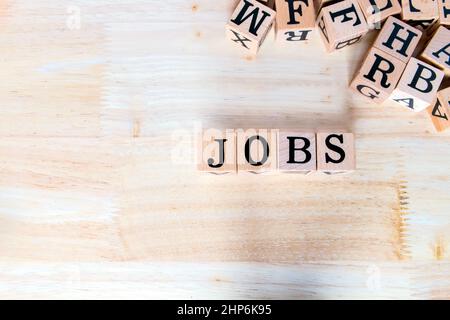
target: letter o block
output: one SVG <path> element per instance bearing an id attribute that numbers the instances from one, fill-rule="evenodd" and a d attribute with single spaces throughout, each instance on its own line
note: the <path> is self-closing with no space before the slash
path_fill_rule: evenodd
<path id="1" fill-rule="evenodd" d="M 254 0 L 241 0 L 238 5 L 226 27 L 227 37 L 235 44 L 244 49 L 252 54 L 256 54 L 264 41 L 275 19 L 276 15 L 275 11 L 269 8 L 269 7 Z"/>
<path id="2" fill-rule="evenodd" d="M 237 173 L 236 148 L 236 134 L 234 130 L 229 130 L 207 129 L 202 132 L 198 140 L 197 163 L 197 170 L 217 174 Z"/>
<path id="3" fill-rule="evenodd" d="M 280 172 L 297 173 L 302 173 L 306 174 L 317 170 L 316 155 L 316 142 L 315 133 L 300 131 L 292 131 L 280 130 L 278 137 L 278 168 Z"/>
<path id="4" fill-rule="evenodd" d="M 319 14 L 317 21 L 317 25 L 323 41 L 326 48 L 327 52 L 332 52 L 357 43 L 369 30 L 368 25 L 361 10 L 357 1 L 355 0 L 345 0 L 323 7 Z"/>
<path id="5" fill-rule="evenodd" d="M 322 172 L 329 174 L 347 173 L 355 170 L 355 147 L 354 136 L 352 133 L 340 132 L 319 132 L 316 137 L 317 141 L 317 169 Z"/>
<path id="6" fill-rule="evenodd" d="M 278 130 L 272 129 L 249 129 L 247 130 L 237 130 L 237 156 L 238 172 L 264 173 L 277 171 L 277 142 Z"/>

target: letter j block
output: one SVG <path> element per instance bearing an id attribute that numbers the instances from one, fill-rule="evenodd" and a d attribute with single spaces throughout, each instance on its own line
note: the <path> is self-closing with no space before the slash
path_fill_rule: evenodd
<path id="1" fill-rule="evenodd" d="M 229 40 L 243 49 L 255 55 L 264 41 L 274 22 L 276 15 L 275 11 L 269 8 L 269 7 L 254 0 L 241 0 L 235 10 L 226 26 L 226 33 Z"/>
<path id="2" fill-rule="evenodd" d="M 355 0 L 345 0 L 323 7 L 319 15 L 317 21 L 317 27 L 319 28 L 319 32 L 325 45 L 327 52 L 332 52 L 354 44 L 356 43 L 368 32 L 369 28 L 367 23 L 357 1 Z"/>
<path id="3" fill-rule="evenodd" d="M 354 136 L 352 133 L 340 132 L 332 132 L 321 132 L 317 133 L 317 162 L 318 170 L 328 174 L 333 174 L 344 173 L 354 171 L 356 167 L 355 162 L 355 147 Z"/>
<path id="4" fill-rule="evenodd" d="M 197 160 L 197 170 L 217 174 L 237 173 L 236 142 L 236 134 L 234 130 L 207 129 L 202 132 L 197 142 L 198 143 Z"/>

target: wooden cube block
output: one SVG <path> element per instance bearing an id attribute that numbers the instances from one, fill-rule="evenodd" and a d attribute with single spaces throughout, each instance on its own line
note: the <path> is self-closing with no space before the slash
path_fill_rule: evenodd
<path id="1" fill-rule="evenodd" d="M 276 19 L 276 34 L 277 40 L 287 43 L 296 43 L 308 40 L 315 27 L 315 22 L 316 14 L 313 0 L 276 0 L 276 10 L 277 14 Z"/>
<path id="2" fill-rule="evenodd" d="M 278 169 L 282 172 L 307 173 L 317 170 L 316 155 L 316 142 L 315 133 L 302 131 L 284 130 L 280 130 L 278 136 Z"/>
<path id="3" fill-rule="evenodd" d="M 398 0 L 358 0 L 359 4 L 369 26 L 373 26 L 382 22 L 390 16 L 400 14 L 402 9 Z"/>
<path id="4" fill-rule="evenodd" d="M 450 30 L 443 26 L 440 26 L 430 41 L 427 45 L 421 56 L 422 58 L 444 70 L 445 74 L 450 74 Z"/>
<path id="5" fill-rule="evenodd" d="M 407 65 L 405 70 L 396 88 L 392 94 L 391 99 L 417 112 L 421 111 L 429 106 L 433 102 L 439 87 L 444 77 L 444 72 L 430 65 L 415 58 L 411 58 Z"/>
<path id="6" fill-rule="evenodd" d="M 422 36 L 422 32 L 416 28 L 412 27 L 398 19 L 393 17 L 389 17 L 383 27 L 376 39 L 373 46 L 406 63 L 408 62 L 419 42 Z"/>
<path id="7" fill-rule="evenodd" d="M 259 2 L 267 6 L 272 9 L 276 8 L 275 7 L 275 0 L 256 0 Z"/>
<path id="8" fill-rule="evenodd" d="M 270 9 L 269 7 L 254 0 L 241 0 L 238 5 L 226 27 L 227 37 L 235 44 L 253 54 L 256 54 L 261 46 L 274 22 L 276 14 L 274 10 Z"/>
<path id="9" fill-rule="evenodd" d="M 237 152 L 238 172 L 264 173 L 277 171 L 277 140 L 278 130 L 272 129 L 253 129 L 243 130 L 239 129 L 237 132 Z"/>
<path id="10" fill-rule="evenodd" d="M 319 132 L 316 137 L 317 141 L 317 166 L 318 170 L 329 174 L 342 173 L 355 170 L 356 166 L 355 159 L 355 148 L 354 135 L 351 133 L 329 131 L 331 132 Z"/>
<path id="11" fill-rule="evenodd" d="M 367 23 L 361 10 L 356 0 L 345 0 L 340 2 L 334 3 L 323 7 L 319 14 L 317 21 L 317 25 L 327 51 L 332 52 L 357 43 L 369 30 Z"/>
<path id="12" fill-rule="evenodd" d="M 436 0 L 401 0 L 402 10 L 402 20 L 421 20 L 438 19 L 438 6 Z"/>
<path id="13" fill-rule="evenodd" d="M 372 101 L 379 104 L 388 99 L 390 95 L 394 90 L 403 72 L 406 67 L 405 63 L 374 47 L 372 47 L 357 75 L 351 83 L 351 88 Z"/>
<path id="14" fill-rule="evenodd" d="M 439 91 L 437 96 L 434 102 L 427 110 L 428 113 L 437 132 L 441 132 L 450 128 L 450 87 Z"/>
<path id="15" fill-rule="evenodd" d="M 207 129 L 202 132 L 198 141 L 197 164 L 198 171 L 208 172 L 218 174 L 237 173 L 236 134 L 234 130 Z"/>
<path id="16" fill-rule="evenodd" d="M 450 0 L 437 0 L 438 4 L 438 8 L 439 20 L 440 24 L 448 26 L 450 26 Z"/>

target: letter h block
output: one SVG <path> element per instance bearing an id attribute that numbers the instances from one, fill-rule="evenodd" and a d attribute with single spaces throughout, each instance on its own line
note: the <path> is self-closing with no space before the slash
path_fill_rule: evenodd
<path id="1" fill-rule="evenodd" d="M 354 171 L 356 167 L 355 154 L 355 147 L 354 136 L 352 133 L 327 131 L 329 132 L 320 132 L 316 134 L 317 144 L 317 168 L 318 170 L 327 174 L 333 174 L 344 173 Z"/>
<path id="2" fill-rule="evenodd" d="M 317 19 L 317 25 L 323 41 L 326 48 L 327 52 L 332 52 L 357 43 L 369 30 L 368 25 L 361 10 L 357 1 L 355 0 L 346 0 L 328 5 L 322 8 Z"/>
<path id="3" fill-rule="evenodd" d="M 274 172 L 277 168 L 277 140 L 278 130 L 274 129 L 254 129 L 242 130 L 236 130 L 237 134 L 237 154 L 238 172 L 247 172 L 259 174 L 261 173 Z"/>
<path id="4" fill-rule="evenodd" d="M 280 130 L 278 136 L 278 168 L 280 172 L 295 173 L 301 173 L 306 174 L 317 170 L 316 143 L 315 133 L 310 132 L 287 130 Z"/>
<path id="5" fill-rule="evenodd" d="M 249 52 L 255 55 L 264 41 L 275 19 L 276 15 L 275 11 L 269 8 L 269 7 L 254 0 L 241 0 L 238 5 L 226 27 L 227 37 L 235 44 Z"/>
<path id="6" fill-rule="evenodd" d="M 439 91 L 437 97 L 434 102 L 427 110 L 428 113 L 437 132 L 441 132 L 450 128 L 450 87 Z"/>
<path id="7" fill-rule="evenodd" d="M 276 0 L 276 35 L 277 41 L 287 43 L 296 43 L 308 40 L 312 31 L 315 27 L 315 22 L 316 14 L 314 4 L 314 0 Z"/>
<path id="8" fill-rule="evenodd" d="M 203 172 L 207 172 L 220 175 L 220 174 L 235 173 L 237 172 L 236 143 L 236 134 L 234 130 L 207 129 L 202 132 L 197 142 L 198 143 L 197 160 L 197 169 Z"/>

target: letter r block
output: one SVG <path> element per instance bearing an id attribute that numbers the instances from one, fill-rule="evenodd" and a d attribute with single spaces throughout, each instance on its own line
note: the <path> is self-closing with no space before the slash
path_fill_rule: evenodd
<path id="1" fill-rule="evenodd" d="M 270 9 L 269 7 L 254 0 L 241 0 L 238 5 L 226 27 L 227 37 L 235 44 L 244 49 L 252 54 L 256 54 L 264 41 L 275 19 L 276 14 L 274 10 Z"/>
<path id="2" fill-rule="evenodd" d="M 236 131 L 237 133 L 237 154 L 238 172 L 264 173 L 277 171 L 277 142 L 278 130 L 272 129 L 252 129 L 244 130 L 240 129 Z"/>
<path id="3" fill-rule="evenodd" d="M 436 66 L 444 70 L 446 75 L 450 75 L 450 30 L 443 26 L 440 26 L 426 47 L 421 56 L 422 58 Z"/>
<path id="4" fill-rule="evenodd" d="M 197 163 L 197 170 L 217 174 L 237 173 L 236 144 L 236 134 L 234 130 L 207 129 L 202 132 L 198 140 Z"/>
<path id="5" fill-rule="evenodd" d="M 437 93 L 439 87 L 444 77 L 444 72 L 430 65 L 415 58 L 411 58 L 407 65 L 403 74 L 396 88 L 392 94 L 390 99 L 395 101 L 402 105 L 407 107 L 414 111 L 419 112 L 431 105 Z"/>
<path id="6" fill-rule="evenodd" d="M 306 174 L 317 170 L 316 155 L 316 142 L 315 133 L 311 132 L 287 130 L 280 130 L 278 136 L 278 168 L 280 172 L 298 173 L 302 173 Z"/>
<path id="7" fill-rule="evenodd" d="M 376 48 L 372 47 L 367 56 L 362 66 L 357 75 L 353 80 L 350 86 L 353 90 L 375 103 L 380 104 L 387 100 L 396 87 L 397 84 L 406 66 L 405 63 Z"/>
<path id="8" fill-rule="evenodd" d="M 317 21 L 317 25 L 323 41 L 326 48 L 327 52 L 332 52 L 357 43 L 369 30 L 367 23 L 357 1 L 355 0 L 345 0 L 323 7 L 319 14 Z"/>
<path id="9" fill-rule="evenodd" d="M 441 132 L 446 130 L 450 128 L 450 87 L 439 91 L 437 97 L 431 106 L 427 110 L 428 113 L 437 132 Z"/>
<path id="10" fill-rule="evenodd" d="M 276 0 L 276 8 L 277 12 L 276 19 L 276 33 L 277 41 L 285 43 L 299 43 L 308 40 L 315 27 L 315 23 L 316 13 L 314 5 L 314 0 Z"/>
<path id="11" fill-rule="evenodd" d="M 355 147 L 354 136 L 352 133 L 328 131 L 330 132 L 320 132 L 316 134 L 317 144 L 317 166 L 318 170 L 328 174 L 332 174 L 343 173 L 355 170 L 356 166 L 355 161 Z"/>

